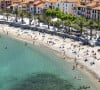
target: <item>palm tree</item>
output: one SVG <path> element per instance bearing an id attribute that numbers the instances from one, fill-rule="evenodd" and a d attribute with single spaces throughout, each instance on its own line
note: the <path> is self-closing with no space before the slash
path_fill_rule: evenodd
<path id="1" fill-rule="evenodd" d="M 60 20 L 56 20 L 58 21 L 53 22 L 55 27 L 57 27 L 59 31 L 59 27 L 61 25 L 61 21 Z"/>
<path id="2" fill-rule="evenodd" d="M 62 27 L 64 27 L 64 21 L 66 20 L 67 16 L 68 15 L 66 15 L 62 12 L 58 14 L 58 18 L 61 19 L 62 23 Z"/>
<path id="3" fill-rule="evenodd" d="M 71 33 L 71 27 L 73 26 L 74 22 L 76 19 L 76 17 L 70 14 L 67 14 L 64 19 L 65 19 L 65 26 L 68 26 L 69 27 L 68 32 L 70 35 Z"/>
<path id="4" fill-rule="evenodd" d="M 24 20 L 25 14 L 26 13 L 22 12 L 20 14 L 22 24 L 24 24 Z"/>
<path id="5" fill-rule="evenodd" d="M 45 21 L 48 25 L 48 30 L 50 27 L 49 28 L 51 21 L 51 17 L 49 16 L 47 16 L 45 20 L 47 21 Z"/>
<path id="6" fill-rule="evenodd" d="M 40 25 L 40 21 L 44 21 L 45 23 L 45 21 L 42 15 L 34 15 L 34 19 L 37 20 L 38 20 L 38 27 Z"/>
<path id="7" fill-rule="evenodd" d="M 40 26 L 41 16 L 39 15 L 37 16 L 38 22 L 38 26 Z"/>
<path id="8" fill-rule="evenodd" d="M 7 22 L 10 15 L 10 13 L 6 13 L 6 14 Z"/>
<path id="9" fill-rule="evenodd" d="M 95 24 L 93 20 L 88 20 L 87 25 L 87 26 L 90 30 L 90 40 L 92 40 L 93 32 L 93 30 L 96 26 L 96 22 Z"/>
<path id="10" fill-rule="evenodd" d="M 19 12 L 17 8 L 16 8 L 14 12 L 13 12 L 16 16 L 15 21 L 18 22 L 18 18 Z"/>
<path id="11" fill-rule="evenodd" d="M 85 27 L 86 23 L 86 19 L 84 17 L 80 17 L 76 19 L 76 23 L 78 24 L 80 31 L 80 35 L 82 35 L 83 31 L 83 27 Z"/>
<path id="12" fill-rule="evenodd" d="M 27 15 L 27 16 L 29 19 L 29 25 L 31 25 L 32 18 L 33 16 L 31 12 L 30 11 Z"/>
<path id="13" fill-rule="evenodd" d="M 70 34 L 71 31 L 72 21 L 68 20 L 66 20 L 64 24 L 66 24 L 64 25 L 69 27 L 69 28 L 67 32 Z"/>

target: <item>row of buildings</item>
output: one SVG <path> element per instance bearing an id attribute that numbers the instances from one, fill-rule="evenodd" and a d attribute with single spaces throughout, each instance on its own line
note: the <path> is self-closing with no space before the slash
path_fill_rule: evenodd
<path id="1" fill-rule="evenodd" d="M 100 0 L 84 0 L 80 3 L 81 2 L 78 2 L 77 7 L 77 15 L 79 16 L 83 16 L 87 18 L 90 18 L 96 20 L 100 20 Z"/>
<path id="2" fill-rule="evenodd" d="M 87 18 L 90 18 L 96 20 L 100 20 L 100 0 L 0 0 L 0 8 L 6 11 L 10 11 L 10 12 L 15 10 L 17 8 L 19 11 L 22 10 L 26 12 L 32 12 L 34 14 L 42 14 L 45 12 L 43 11 L 49 8 L 54 9 L 58 7 L 60 10 L 67 14 L 71 14 L 77 16 L 83 16 Z"/>

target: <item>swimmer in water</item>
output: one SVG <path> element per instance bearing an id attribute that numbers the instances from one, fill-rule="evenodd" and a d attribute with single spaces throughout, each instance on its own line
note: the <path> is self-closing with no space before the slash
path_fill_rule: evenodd
<path id="1" fill-rule="evenodd" d="M 75 70 L 75 66 L 73 64 L 73 69 L 71 70 Z"/>
<path id="2" fill-rule="evenodd" d="M 7 46 L 4 48 L 7 49 Z"/>
<path id="3" fill-rule="evenodd" d="M 82 78 L 78 76 L 75 76 L 74 79 L 81 80 L 82 80 Z"/>
<path id="4" fill-rule="evenodd" d="M 27 46 L 27 43 L 25 41 L 25 46 Z"/>

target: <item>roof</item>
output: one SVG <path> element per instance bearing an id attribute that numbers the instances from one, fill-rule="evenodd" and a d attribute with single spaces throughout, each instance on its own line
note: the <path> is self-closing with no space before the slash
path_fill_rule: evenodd
<path id="1" fill-rule="evenodd" d="M 37 4 L 41 2 L 42 1 L 37 0 L 39 1 L 34 2 L 34 4 Z"/>
<path id="2" fill-rule="evenodd" d="M 35 6 L 32 4 L 30 4 L 29 7 L 31 7 L 31 8 Z"/>
<path id="3" fill-rule="evenodd" d="M 44 7 L 44 4 L 42 3 L 36 6 L 42 8 Z"/>
<path id="4" fill-rule="evenodd" d="M 13 7 L 17 6 L 17 4 L 13 4 L 7 7 L 9 9 L 12 5 Z"/>
<path id="5" fill-rule="evenodd" d="M 100 6 L 96 7 L 92 9 L 99 10 L 100 10 Z"/>
<path id="6" fill-rule="evenodd" d="M 90 2 L 85 5 L 83 5 L 79 3 L 78 2 L 77 7 L 84 7 L 82 8 L 89 7 L 94 8 L 100 6 L 100 2 L 96 0 L 95 2 L 95 0 L 92 2 Z"/>
<path id="7" fill-rule="evenodd" d="M 46 2 L 54 3 L 64 1 L 62 0 L 46 0 Z"/>
<path id="8" fill-rule="evenodd" d="M 86 6 L 85 5 L 77 4 L 77 7 L 81 7 L 85 8 Z"/>
<path id="9" fill-rule="evenodd" d="M 13 3 L 22 2 L 22 0 L 12 0 Z"/>
<path id="10" fill-rule="evenodd" d="M 11 0 L 5 0 L 6 1 L 13 1 Z M 1 0 L 0 1 L 5 1 L 3 0 Z"/>
<path id="11" fill-rule="evenodd" d="M 93 2 L 86 5 L 87 6 L 88 6 L 92 7 L 96 5 L 96 2 Z"/>
<path id="12" fill-rule="evenodd" d="M 43 1 L 36 0 L 38 1 L 33 2 L 35 3 L 30 4 L 29 3 L 29 7 L 34 7 L 34 4 L 35 4 L 36 7 L 40 7 L 43 8 L 44 7 L 44 3 L 46 3 L 42 0 Z"/>
<path id="13" fill-rule="evenodd" d="M 39 0 L 33 3 L 36 5 L 36 6 L 42 4 L 46 3 L 43 1 L 39 1 Z"/>
<path id="14" fill-rule="evenodd" d="M 78 0 L 65 0 L 63 1 L 72 2 L 78 2 Z"/>

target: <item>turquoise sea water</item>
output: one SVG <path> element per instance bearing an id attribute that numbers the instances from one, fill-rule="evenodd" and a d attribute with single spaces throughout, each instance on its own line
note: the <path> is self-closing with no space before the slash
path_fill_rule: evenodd
<path id="1" fill-rule="evenodd" d="M 86 90 L 97 90 L 95 86 L 94 86 L 92 82 L 91 83 L 88 77 L 87 77 L 79 71 L 77 70 L 73 71 L 72 69 L 72 65 L 71 64 L 66 62 L 59 57 L 57 56 L 51 51 L 46 48 L 39 46 L 25 45 L 25 42 L 22 42 L 11 38 L 7 36 L 1 35 L 0 40 L 0 90 L 85 90 L 85 89 L 82 89 L 83 86 L 90 86 L 90 88 L 86 89 Z M 82 78 L 82 80 L 78 80 L 73 77 L 78 76 Z"/>

